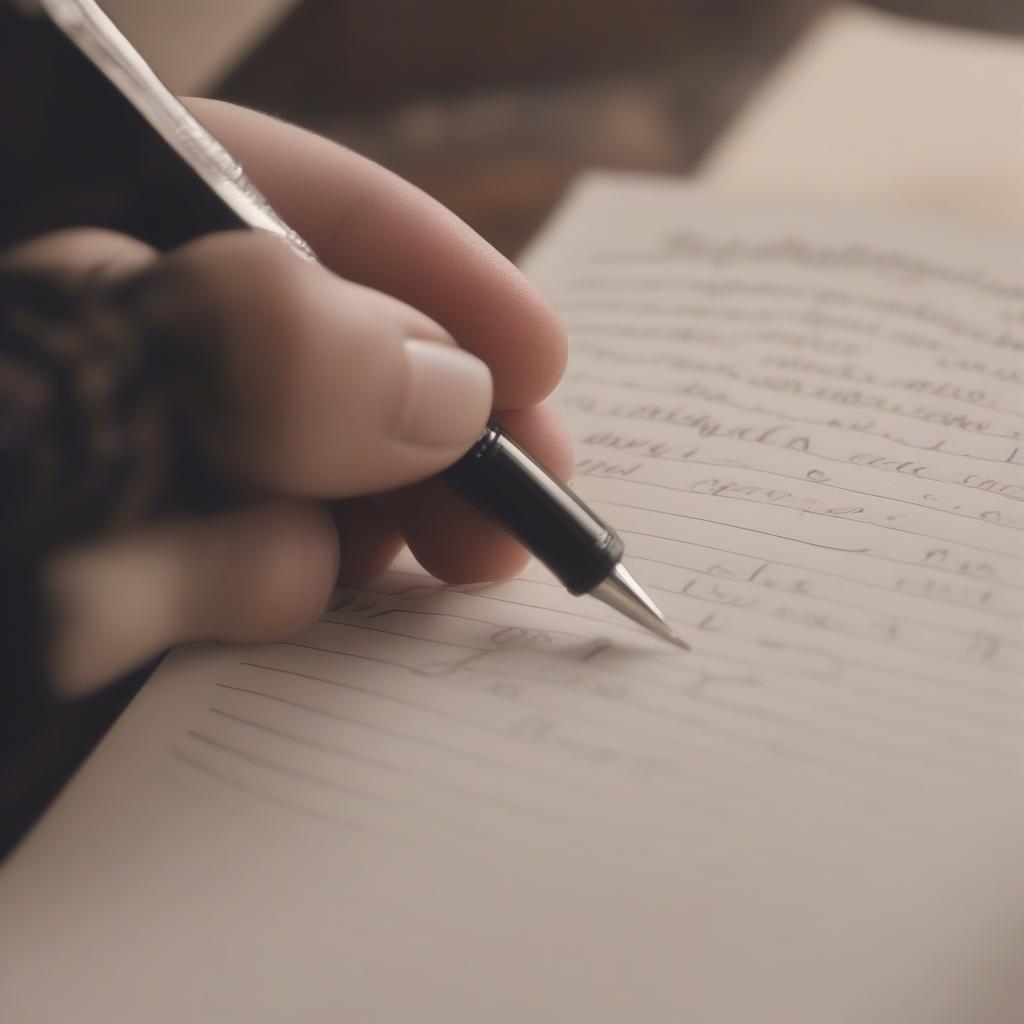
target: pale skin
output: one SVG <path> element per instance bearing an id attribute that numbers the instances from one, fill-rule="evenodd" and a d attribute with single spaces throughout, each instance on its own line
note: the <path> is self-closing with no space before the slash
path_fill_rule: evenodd
<path id="1" fill-rule="evenodd" d="M 271 497 L 207 517 L 139 525 L 53 557 L 44 572 L 47 591 L 59 613 L 51 651 L 52 678 L 65 697 L 87 693 L 176 642 L 201 639 L 249 642 L 281 638 L 299 631 L 320 614 L 338 580 L 363 581 L 385 569 L 406 541 L 422 565 L 443 580 L 461 583 L 505 578 L 521 570 L 528 555 L 502 531 L 433 477 L 470 445 L 493 410 L 514 436 L 556 475 L 569 476 L 572 450 L 559 418 L 544 401 L 563 373 L 566 354 L 565 332 L 549 303 L 517 270 L 454 215 L 408 183 L 352 152 L 292 126 L 219 102 L 194 100 L 189 104 L 196 116 L 232 151 L 275 208 L 313 247 L 324 266 L 303 262 L 277 240 L 246 231 L 211 235 L 161 255 L 134 238 L 86 228 L 39 237 L 4 255 L 11 264 L 133 275 L 163 259 L 176 264 L 224 324 L 228 422 L 209 445 L 226 475 L 257 486 Z M 435 346 L 457 347 L 470 355 L 438 356 Z"/>

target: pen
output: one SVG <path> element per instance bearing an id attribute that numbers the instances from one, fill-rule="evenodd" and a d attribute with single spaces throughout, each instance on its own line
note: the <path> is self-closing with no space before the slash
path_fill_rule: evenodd
<path id="1" fill-rule="evenodd" d="M 685 649 L 690 647 L 672 631 L 661 612 L 621 563 L 624 545 L 616 533 L 576 496 L 542 468 L 492 421 L 469 451 L 440 475 L 503 526 L 548 567 L 572 595 L 590 594 L 667 641 Z"/>
<path id="2" fill-rule="evenodd" d="M 688 645 L 672 631 L 661 612 L 621 563 L 623 545 L 617 534 L 577 497 L 542 468 L 492 421 L 467 453 L 441 475 L 449 483 L 498 522 L 549 568 L 572 595 L 590 594 L 664 640 L 688 650 Z M 240 225 L 272 232 L 304 258 L 315 260 L 313 251 L 278 215 L 245 176 L 240 166 L 164 85 L 93 0 L 35 0 L 61 30 L 105 76 L 220 201 Z"/>

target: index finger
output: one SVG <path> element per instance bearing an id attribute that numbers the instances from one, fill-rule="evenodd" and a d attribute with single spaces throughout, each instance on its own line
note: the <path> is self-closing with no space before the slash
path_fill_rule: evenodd
<path id="1" fill-rule="evenodd" d="M 323 263 L 340 275 L 404 300 L 444 326 L 460 345 L 483 359 L 492 371 L 496 409 L 528 408 L 540 402 L 557 385 L 566 364 L 566 339 L 559 317 L 538 290 L 510 263 L 450 211 L 417 188 L 373 162 L 319 136 L 261 114 L 218 101 L 189 100 L 190 109 L 245 167 L 247 174 L 286 221 L 310 244 Z"/>

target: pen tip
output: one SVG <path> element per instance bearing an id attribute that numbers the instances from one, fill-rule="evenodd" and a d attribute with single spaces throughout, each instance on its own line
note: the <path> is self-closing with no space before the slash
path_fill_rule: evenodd
<path id="1" fill-rule="evenodd" d="M 607 578 L 590 592 L 593 596 L 614 608 L 664 640 L 684 650 L 690 651 L 690 645 L 683 640 L 671 629 L 662 613 L 620 562 L 614 568 Z"/>
<path id="2" fill-rule="evenodd" d="M 682 649 L 687 651 L 691 650 L 691 646 L 674 632 L 670 632 L 666 638 L 669 642 Z"/>

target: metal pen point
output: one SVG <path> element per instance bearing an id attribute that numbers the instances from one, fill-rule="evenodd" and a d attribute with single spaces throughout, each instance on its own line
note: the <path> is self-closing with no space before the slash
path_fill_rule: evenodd
<path id="1" fill-rule="evenodd" d="M 621 563 L 624 545 L 615 532 L 575 494 L 557 481 L 493 421 L 464 456 L 442 473 L 442 477 L 494 518 L 550 569 L 572 595 L 591 595 L 658 637 L 686 651 L 690 647 L 672 631 L 660 610 Z"/>
<path id="2" fill-rule="evenodd" d="M 671 629 L 660 610 L 620 562 L 614 567 L 609 575 L 588 593 L 665 640 L 685 650 L 690 650 L 690 646 Z"/>

